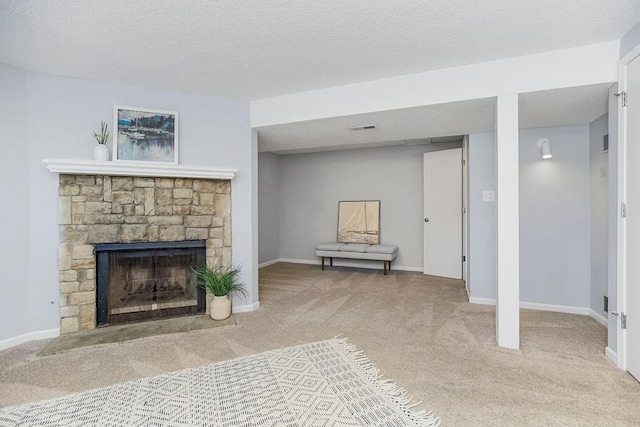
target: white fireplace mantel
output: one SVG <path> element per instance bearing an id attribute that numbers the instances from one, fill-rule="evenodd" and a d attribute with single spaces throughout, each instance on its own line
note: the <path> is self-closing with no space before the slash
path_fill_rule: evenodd
<path id="1" fill-rule="evenodd" d="M 234 178 L 238 170 L 231 168 L 225 168 L 202 166 L 196 166 L 156 163 L 117 161 L 99 161 L 80 159 L 61 159 L 47 158 L 42 160 L 48 170 L 55 173 L 75 175 L 133 176 L 146 177 L 198 178 L 203 179 L 215 179 L 230 180 Z"/>

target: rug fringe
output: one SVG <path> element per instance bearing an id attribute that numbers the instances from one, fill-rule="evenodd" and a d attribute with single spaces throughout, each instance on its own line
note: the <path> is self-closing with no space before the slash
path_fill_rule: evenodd
<path id="1" fill-rule="evenodd" d="M 441 420 L 431 411 L 411 409 L 423 403 L 422 402 L 412 403 L 413 396 L 407 398 L 407 392 L 405 389 L 398 387 L 394 381 L 386 379 L 381 379 L 380 371 L 366 355 L 352 344 L 347 341 L 347 338 L 341 338 L 339 334 L 333 340 L 337 348 L 342 350 L 345 354 L 371 382 L 375 387 L 381 390 L 382 394 L 392 401 L 400 406 L 402 412 L 406 414 L 408 418 L 415 422 L 417 426 L 424 427 L 435 427 L 440 426 Z"/>

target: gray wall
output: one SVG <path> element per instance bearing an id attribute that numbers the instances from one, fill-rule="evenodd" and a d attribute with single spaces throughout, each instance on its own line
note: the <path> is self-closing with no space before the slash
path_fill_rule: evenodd
<path id="1" fill-rule="evenodd" d="M 570 306 L 589 307 L 590 277 L 590 261 L 589 142 L 588 125 L 550 128 L 521 130 L 520 136 L 520 288 L 522 301 Z M 542 160 L 536 142 L 541 137 L 549 138 L 552 145 L 553 159 Z"/>
<path id="2" fill-rule="evenodd" d="M 14 336 L 19 332 L 14 325 L 25 323 L 31 331 L 57 328 L 59 324 L 58 306 L 59 294 L 57 259 L 58 228 L 57 223 L 57 174 L 47 172 L 41 160 L 48 157 L 90 159 L 95 142 L 91 136 L 91 130 L 98 128 L 101 120 L 111 123 L 114 105 L 118 104 L 178 111 L 180 123 L 179 155 L 181 164 L 206 165 L 237 168 L 238 173 L 232 184 L 232 203 L 233 263 L 243 265 L 243 279 L 251 288 L 250 302 L 257 301 L 257 277 L 252 266 L 257 264 L 254 254 L 252 231 L 255 213 L 252 199 L 253 183 L 252 157 L 257 149 L 252 142 L 248 102 L 162 90 L 110 84 L 31 73 L 26 73 L 26 120 L 27 138 L 12 144 L 25 150 L 11 156 L 11 161 L 28 176 L 29 190 L 29 208 L 21 212 L 16 228 L 29 229 L 29 261 L 31 268 L 21 270 L 21 283 L 30 293 L 30 313 L 13 320 L 10 325 L 3 321 L 0 327 L 0 337 Z M 3 297 L 0 301 L 0 312 L 12 311 L 15 302 Z M 25 263 L 10 262 L 2 267 L 5 272 Z M 0 222 L 4 223 L 15 214 L 4 211 Z M 3 281 L 3 286 L 16 287 L 14 281 Z M 3 93 L 0 103 L 6 109 L 7 99 Z"/>
<path id="3" fill-rule="evenodd" d="M 589 138 L 587 126 L 572 126 L 520 130 L 520 300 L 526 302 L 583 307 L 589 307 L 590 278 L 589 199 Z M 495 165 L 493 161 L 495 146 L 493 133 L 470 135 L 470 156 L 469 160 L 471 225 L 470 230 L 470 297 L 495 299 L 495 217 L 493 204 L 481 202 L 481 191 L 494 189 Z M 553 154 L 552 160 L 542 160 L 536 142 L 541 136 L 551 139 Z"/>
<path id="4" fill-rule="evenodd" d="M 280 257 L 288 259 L 316 260 L 313 247 L 319 242 L 336 241 L 338 204 L 339 200 L 381 200 L 381 242 L 399 245 L 399 255 L 394 265 L 422 270 L 423 242 L 423 197 L 422 193 L 423 153 L 434 148 L 460 148 L 460 144 L 447 145 L 439 144 L 435 146 L 427 145 L 348 150 L 281 156 L 279 181 L 280 203 Z M 343 262 L 336 259 L 337 266 Z M 370 265 L 359 261 L 359 265 Z M 375 268 L 381 263 L 374 263 Z"/>
<path id="5" fill-rule="evenodd" d="M 469 275 L 467 285 L 470 291 L 470 295 L 477 298 L 495 298 L 496 278 L 496 222 L 495 202 L 482 202 L 482 191 L 487 190 L 495 191 L 495 133 L 469 134 L 469 160 L 468 164 L 469 182 Z"/>
<path id="6" fill-rule="evenodd" d="M 259 263 L 263 263 L 280 258 L 279 219 L 279 189 L 278 182 L 280 163 L 280 156 L 272 153 L 260 153 L 258 159 L 258 177 L 259 181 L 258 185 L 259 227 Z"/>
<path id="7" fill-rule="evenodd" d="M 0 157 L 0 197 L 3 203 L 0 219 L 0 254 L 0 269 L 2 273 L 0 307 L 0 340 L 25 333 L 31 330 L 30 289 L 28 277 L 31 266 L 29 260 L 29 228 L 28 217 L 29 207 L 28 192 L 29 186 L 27 164 L 28 153 L 26 119 L 26 73 L 0 63 L 0 128 L 1 148 L 3 153 Z"/>
<path id="8" fill-rule="evenodd" d="M 590 178 L 591 252 L 591 287 L 590 308 L 606 318 L 603 303 L 603 296 L 608 294 L 608 153 L 603 153 L 603 136 L 608 134 L 608 114 L 604 115 L 592 122 L 589 127 L 590 147 Z"/>
<path id="9" fill-rule="evenodd" d="M 620 59 L 624 56 L 637 46 L 640 45 L 640 22 L 637 24 L 624 35 L 620 41 Z"/>

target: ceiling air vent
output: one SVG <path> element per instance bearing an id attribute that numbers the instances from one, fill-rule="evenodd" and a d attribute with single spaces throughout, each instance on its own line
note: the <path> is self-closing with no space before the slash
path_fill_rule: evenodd
<path id="1" fill-rule="evenodd" d="M 366 125 L 362 126 L 352 127 L 349 129 L 352 131 L 358 131 L 371 130 L 376 129 L 376 125 Z"/>

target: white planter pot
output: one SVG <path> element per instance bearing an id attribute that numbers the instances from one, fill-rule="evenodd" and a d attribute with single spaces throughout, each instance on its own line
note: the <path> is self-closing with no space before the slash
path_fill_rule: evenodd
<path id="1" fill-rule="evenodd" d="M 210 311 L 211 318 L 214 320 L 223 320 L 228 318 L 231 314 L 231 302 L 227 295 L 223 296 L 214 296 L 211 302 Z"/>
<path id="2" fill-rule="evenodd" d="M 105 145 L 99 144 L 94 147 L 93 157 L 95 161 L 109 161 L 109 150 L 107 146 Z"/>

